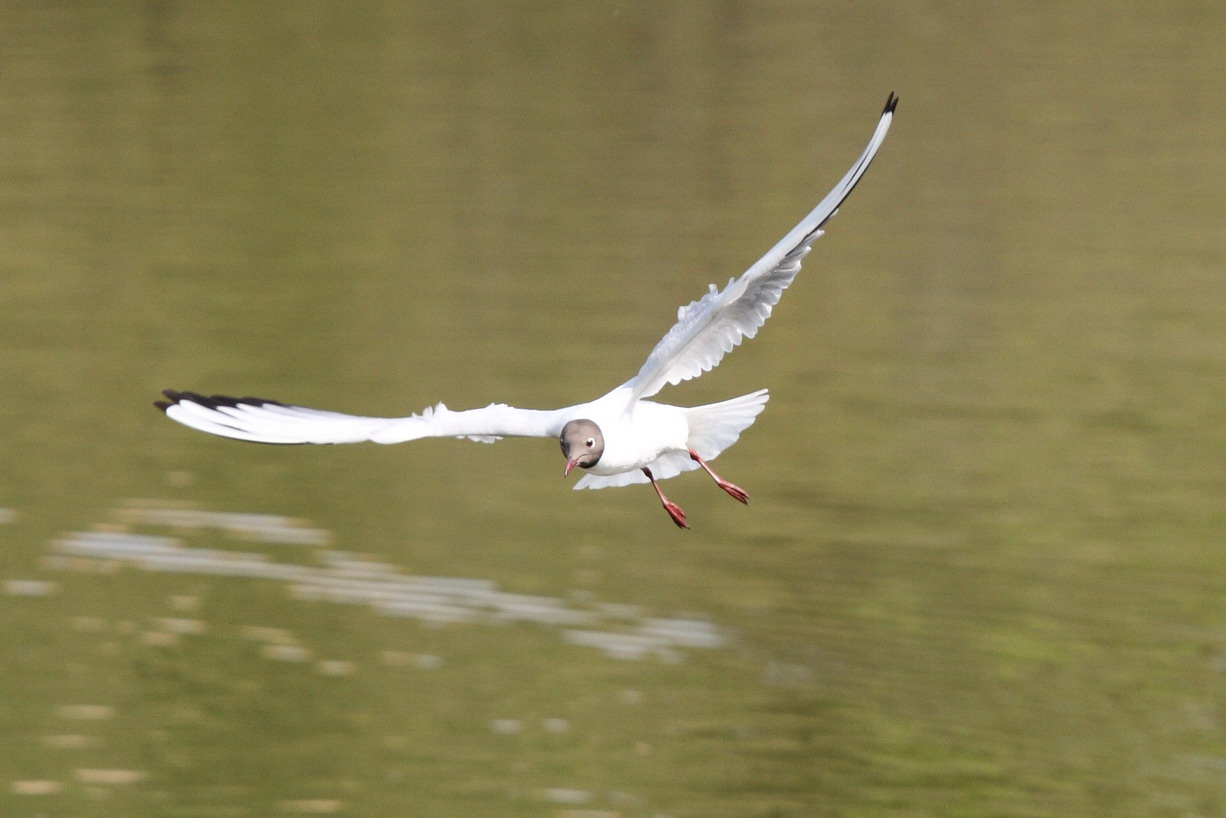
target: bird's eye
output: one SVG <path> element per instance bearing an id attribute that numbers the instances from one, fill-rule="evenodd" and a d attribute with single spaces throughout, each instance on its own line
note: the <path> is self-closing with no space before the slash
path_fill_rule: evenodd
<path id="1" fill-rule="evenodd" d="M 586 440 L 586 447 L 590 448 L 594 447 L 595 443 L 595 439 L 591 437 Z"/>

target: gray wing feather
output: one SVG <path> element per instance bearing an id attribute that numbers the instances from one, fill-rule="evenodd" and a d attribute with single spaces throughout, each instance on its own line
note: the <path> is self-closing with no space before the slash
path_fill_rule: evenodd
<path id="1" fill-rule="evenodd" d="M 866 171 L 882 144 L 889 129 L 898 99 L 891 93 L 867 147 L 843 178 L 799 224 L 739 278 L 731 279 L 722 291 L 710 284 L 710 291 L 700 299 L 680 308 L 677 322 L 652 351 L 631 383 L 632 399 L 651 397 L 667 384 L 675 384 L 698 376 L 716 366 L 724 356 L 747 338 L 754 337 L 800 269 L 802 260 L 815 240 L 823 234 L 822 228 L 836 212 Z"/>

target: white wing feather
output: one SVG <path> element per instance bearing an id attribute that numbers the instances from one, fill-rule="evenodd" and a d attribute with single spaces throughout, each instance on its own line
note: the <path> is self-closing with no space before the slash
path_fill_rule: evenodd
<path id="1" fill-rule="evenodd" d="M 722 292 L 711 284 L 709 292 L 700 299 L 678 309 L 678 321 L 652 351 L 637 375 L 630 383 L 633 400 L 650 397 L 668 384 L 675 384 L 698 376 L 716 366 L 722 358 L 744 339 L 754 337 L 800 269 L 801 262 L 815 240 L 822 235 L 822 227 L 837 211 L 867 169 L 884 140 L 892 120 L 897 98 L 891 93 L 874 133 L 863 153 L 843 178 L 811 212 L 773 248 L 739 278 L 731 279 Z"/>
<path id="2" fill-rule="evenodd" d="M 156 403 L 171 419 L 186 426 L 215 435 L 246 441 L 274 444 L 333 444 L 369 441 L 380 443 L 398 443 L 426 437 L 460 437 L 489 443 L 506 436 L 551 437 L 559 435 L 561 423 L 558 412 L 519 409 L 501 404 L 492 404 L 484 408 L 457 412 L 449 410 L 441 403 L 418 414 L 400 418 L 365 417 L 284 404 L 264 399 L 209 396 L 168 390 L 164 393 L 168 400 Z"/>

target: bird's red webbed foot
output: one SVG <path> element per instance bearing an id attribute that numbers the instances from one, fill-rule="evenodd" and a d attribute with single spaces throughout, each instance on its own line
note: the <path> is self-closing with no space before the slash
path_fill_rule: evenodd
<path id="1" fill-rule="evenodd" d="M 665 499 L 663 505 L 666 511 L 677 526 L 683 529 L 689 529 L 684 510 L 674 503 Z"/>
<path id="2" fill-rule="evenodd" d="M 689 452 L 690 457 L 715 481 L 718 486 L 736 500 L 744 504 L 748 504 L 749 496 L 747 492 L 738 486 L 722 478 L 712 470 L 702 458 L 691 448 Z"/>
<path id="3" fill-rule="evenodd" d="M 647 477 L 660 500 L 665 510 L 677 526 L 684 529 L 689 529 L 685 513 L 681 507 L 669 500 L 661 490 L 652 473 L 648 468 L 644 467 L 642 470 Z"/>

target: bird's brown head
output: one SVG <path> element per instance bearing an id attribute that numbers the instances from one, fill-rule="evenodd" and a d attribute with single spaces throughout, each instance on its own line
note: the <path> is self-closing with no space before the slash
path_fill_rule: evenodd
<path id="1" fill-rule="evenodd" d="M 568 475 L 577 466 L 584 469 L 592 468 L 600 459 L 604 449 L 604 442 L 600 428 L 592 420 L 578 419 L 566 423 L 560 434 L 559 440 L 562 452 L 567 459 L 564 474 Z"/>

